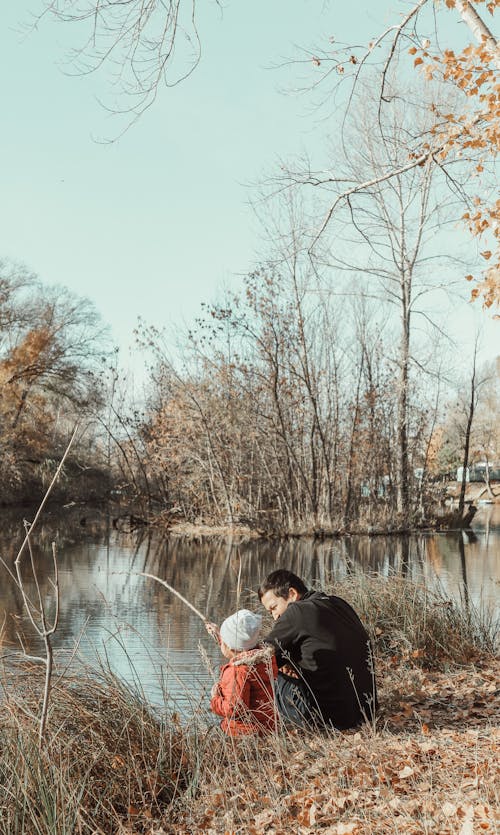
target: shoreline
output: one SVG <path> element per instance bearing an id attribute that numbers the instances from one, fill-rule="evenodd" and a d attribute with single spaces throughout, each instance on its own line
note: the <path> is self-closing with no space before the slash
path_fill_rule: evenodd
<path id="1" fill-rule="evenodd" d="M 377 524 L 359 521 L 351 523 L 348 528 L 304 525 L 288 530 L 261 526 L 252 523 L 214 524 L 186 521 L 164 509 L 152 513 L 140 508 L 135 504 L 121 504 L 112 499 L 106 501 L 84 500 L 50 501 L 46 505 L 46 515 L 75 515 L 74 523 L 84 528 L 106 516 L 116 531 L 129 534 L 143 530 L 155 530 L 164 535 L 179 539 L 205 540 L 266 541 L 312 540 L 318 541 L 357 537 L 377 538 L 459 532 L 463 530 L 474 532 L 474 517 L 469 524 L 459 525 L 455 516 L 460 490 L 460 483 L 450 482 L 442 491 L 441 506 L 437 501 L 432 517 L 408 526 L 398 525 L 397 520 L 386 522 L 382 520 Z M 484 483 L 468 484 L 465 499 L 466 508 L 473 503 L 477 511 L 500 506 L 500 482 L 494 482 L 491 487 L 493 497 L 485 496 L 487 489 Z M 0 502 L 0 511 L 10 515 L 18 512 L 20 519 L 25 517 L 28 508 L 37 508 L 37 502 L 17 502 L 12 504 Z"/>

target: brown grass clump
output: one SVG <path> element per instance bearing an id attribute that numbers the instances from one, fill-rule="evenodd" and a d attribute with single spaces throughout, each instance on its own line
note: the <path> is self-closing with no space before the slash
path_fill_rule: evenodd
<path id="1" fill-rule="evenodd" d="M 185 732 L 173 720 L 165 727 L 148 706 L 111 675 L 90 675 L 88 671 L 67 675 L 54 686 L 51 695 L 47 735 L 40 750 L 38 743 L 38 719 L 41 703 L 42 682 L 39 670 L 18 665 L 15 671 L 15 687 L 5 682 L 0 729 L 0 833 L 11 835 L 16 832 L 48 834 L 53 833 L 118 832 L 124 821 L 135 817 L 138 832 L 142 831 L 140 821 L 144 819 L 144 829 L 153 817 L 161 816 L 177 795 L 186 789 L 188 778 Z"/>
<path id="2" fill-rule="evenodd" d="M 423 585 L 398 576 L 384 577 L 379 575 L 371 576 L 365 573 L 355 573 L 339 583 L 331 583 L 330 593 L 336 594 L 348 600 L 357 612 L 368 631 L 378 658 L 396 657 L 400 659 L 411 658 L 413 662 L 431 668 L 442 668 L 450 665 L 467 663 L 495 654 L 498 645 L 499 625 L 493 613 L 481 610 L 469 602 L 457 602 L 439 590 L 430 590 Z"/>

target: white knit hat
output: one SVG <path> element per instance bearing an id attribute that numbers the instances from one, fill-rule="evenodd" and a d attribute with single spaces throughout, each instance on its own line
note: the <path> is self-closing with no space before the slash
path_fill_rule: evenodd
<path id="1" fill-rule="evenodd" d="M 224 620 L 220 628 L 220 635 L 225 644 L 230 648 L 234 650 L 249 650 L 256 646 L 262 621 L 262 615 L 253 613 L 245 609 L 238 611 Z"/>

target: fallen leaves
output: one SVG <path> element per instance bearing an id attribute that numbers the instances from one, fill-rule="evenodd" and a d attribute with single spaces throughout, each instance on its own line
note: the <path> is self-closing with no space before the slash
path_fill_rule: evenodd
<path id="1" fill-rule="evenodd" d="M 324 835 L 421 835 L 426 832 L 441 835 L 477 835 L 481 833 L 498 833 L 496 817 L 500 776 L 500 687 L 500 660 L 491 659 L 447 672 L 421 668 L 410 654 L 405 659 L 379 664 L 381 710 L 377 729 L 366 727 L 355 732 L 335 733 L 330 736 L 290 734 L 283 738 L 261 739 L 255 747 L 239 747 L 214 736 L 209 758 L 199 757 L 195 792 L 178 795 L 174 805 L 160 811 L 153 801 L 161 778 L 158 770 L 152 768 L 141 779 L 143 803 L 138 794 L 124 811 L 121 835 L 311 835 L 320 831 Z M 128 765 L 117 753 L 112 763 L 113 773 L 124 774 Z"/>
<path id="2" fill-rule="evenodd" d="M 382 706 L 379 731 L 368 728 L 327 737 L 289 736 L 284 748 L 270 740 L 262 741 L 261 759 L 254 764 L 237 760 L 226 766 L 226 785 L 199 795 L 185 831 L 173 821 L 171 832 L 193 835 L 240 835 L 312 835 L 318 831 L 325 835 L 395 835 L 420 835 L 425 831 L 446 835 L 468 835 L 496 831 L 495 808 L 500 771 L 499 760 L 500 664 L 497 660 L 460 669 L 450 673 L 413 668 L 411 657 L 380 669 L 380 695 Z M 203 817 L 203 799 L 210 808 L 210 816 Z M 395 707 L 401 722 L 393 722 Z"/>

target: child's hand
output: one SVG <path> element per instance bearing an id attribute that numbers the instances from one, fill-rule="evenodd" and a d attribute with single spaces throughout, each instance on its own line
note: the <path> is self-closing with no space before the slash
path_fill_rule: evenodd
<path id="1" fill-rule="evenodd" d="M 217 682 L 213 684 L 213 685 L 210 692 L 210 698 L 212 699 L 219 695 L 220 695 L 219 687 Z"/>
<path id="2" fill-rule="evenodd" d="M 289 665 L 284 664 L 280 669 L 280 673 L 281 672 L 288 677 L 297 679 L 300 677 L 299 676 L 295 668 Z"/>
<path id="3" fill-rule="evenodd" d="M 212 622 L 205 621 L 205 627 L 208 633 L 212 637 L 220 644 L 221 639 L 220 638 L 220 634 L 218 625 Z"/>

